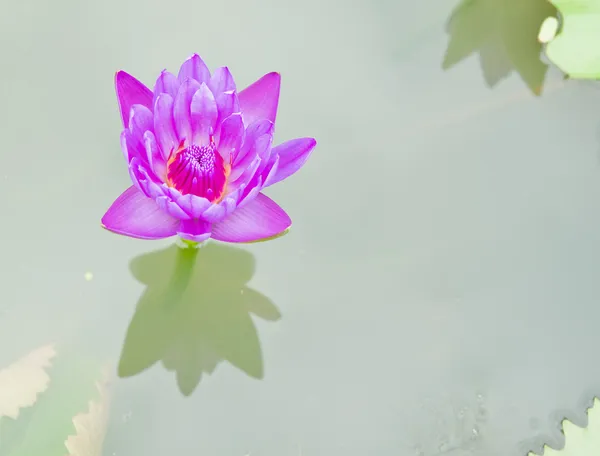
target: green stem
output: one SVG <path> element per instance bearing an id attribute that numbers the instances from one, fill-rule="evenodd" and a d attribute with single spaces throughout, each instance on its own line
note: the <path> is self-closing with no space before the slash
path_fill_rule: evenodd
<path id="1" fill-rule="evenodd" d="M 168 286 L 166 291 L 165 300 L 167 304 L 174 304 L 180 301 L 183 294 L 187 288 L 193 273 L 194 268 L 199 250 L 194 244 L 198 243 L 193 243 L 186 247 L 177 249 L 175 264 L 169 285 Z M 187 245 L 190 241 L 184 241 Z"/>

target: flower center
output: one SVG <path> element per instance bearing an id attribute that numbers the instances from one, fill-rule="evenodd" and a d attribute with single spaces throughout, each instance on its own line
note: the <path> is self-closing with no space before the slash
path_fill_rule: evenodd
<path id="1" fill-rule="evenodd" d="M 222 158 L 213 145 L 201 146 L 192 145 L 184 149 L 178 150 L 168 162 L 167 175 L 167 184 L 183 194 L 191 194 L 205 198 L 212 202 L 218 200 L 224 192 L 227 176 L 227 168 Z"/>

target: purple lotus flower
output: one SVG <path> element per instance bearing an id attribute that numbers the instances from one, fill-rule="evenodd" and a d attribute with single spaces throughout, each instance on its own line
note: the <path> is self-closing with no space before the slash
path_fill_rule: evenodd
<path id="1" fill-rule="evenodd" d="M 212 75 L 200 57 L 194 54 L 182 64 L 177 77 L 165 70 L 160 74 L 152 91 L 132 76 L 121 70 L 115 77 L 116 91 L 124 127 L 121 137 L 121 145 L 133 184 L 115 200 L 102 219 L 103 227 L 116 233 L 142 239 L 158 239 L 178 235 L 187 241 L 201 242 L 209 238 L 230 242 L 251 242 L 275 236 L 289 229 L 292 221 L 282 208 L 260 191 L 286 178 L 301 168 L 316 145 L 314 138 L 293 139 L 272 148 L 273 135 L 280 89 L 280 74 L 268 73 L 238 94 L 232 75 L 226 67 L 216 69 Z"/>

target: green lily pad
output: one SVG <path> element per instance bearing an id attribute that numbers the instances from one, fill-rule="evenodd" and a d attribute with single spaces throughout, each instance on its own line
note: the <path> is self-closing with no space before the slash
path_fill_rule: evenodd
<path id="1" fill-rule="evenodd" d="M 546 45 L 546 54 L 551 61 L 571 78 L 586 79 L 600 79 L 600 0 L 551 0 L 558 10 L 563 20 L 562 29 L 557 36 Z"/>
<path id="2" fill-rule="evenodd" d="M 558 15 L 554 6 L 546 0 L 463 0 L 454 10 L 448 22 L 447 32 L 450 36 L 442 67 L 447 70 L 474 53 L 478 53 L 485 80 L 489 87 L 494 87 L 515 70 L 535 95 L 541 94 L 548 66 L 540 60 L 542 45 L 537 39 L 539 30 L 546 17 Z"/>
<path id="3" fill-rule="evenodd" d="M 561 450 L 556 450 L 547 446 L 544 447 L 543 456 L 594 456 L 600 454 L 600 400 L 595 397 L 593 406 L 588 411 L 588 425 L 584 428 L 579 427 L 565 419 L 562 424 L 563 430 L 565 437 L 565 447 Z M 530 452 L 528 456 L 538 456 L 534 453 Z"/>

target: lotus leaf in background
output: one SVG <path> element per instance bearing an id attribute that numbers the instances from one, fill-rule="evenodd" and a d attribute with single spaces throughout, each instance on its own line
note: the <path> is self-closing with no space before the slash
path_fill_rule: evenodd
<path id="1" fill-rule="evenodd" d="M 595 456 L 600 455 L 600 400 L 595 397 L 593 405 L 588 411 L 588 423 L 585 428 L 581 428 L 565 419 L 562 424 L 563 430 L 565 437 L 565 447 L 561 450 L 556 450 L 547 446 L 544 447 L 543 456 Z M 538 456 L 536 453 L 530 452 L 528 456 Z"/>
<path id="2" fill-rule="evenodd" d="M 77 442 L 68 436 L 85 435 L 81 425 L 81 419 L 76 417 L 88 410 L 88 402 L 92 400 L 96 401 L 99 395 L 96 386 L 98 380 L 104 378 L 104 363 L 92 356 L 79 354 L 62 346 L 56 349 L 58 354 L 49 367 L 50 355 L 54 356 L 54 349 L 37 350 L 37 361 L 32 363 L 32 358 L 21 360 L 21 364 L 25 363 L 30 366 L 24 370 L 11 368 L 13 374 L 26 375 L 35 375 L 42 379 L 32 391 L 39 390 L 41 385 L 47 385 L 47 389 L 37 396 L 37 401 L 30 406 L 21 408 L 16 420 L 8 417 L 0 418 L 0 456 L 30 456 L 34 455 L 55 456 L 64 456 L 68 454 L 75 456 L 99 456 L 99 454 L 81 454 L 69 452 L 77 449 Z M 31 380 L 26 377 L 21 379 L 25 383 Z M 67 442 L 75 447 L 67 448 Z M 17 391 L 13 386 L 12 391 Z"/>
<path id="3" fill-rule="evenodd" d="M 546 54 L 548 58 L 552 62 L 571 78 L 578 79 L 600 79 L 600 0 L 551 0 L 562 16 L 562 29 L 546 46 Z"/>
<path id="4" fill-rule="evenodd" d="M 556 16 L 556 8 L 546 0 L 463 0 L 454 10 L 447 24 L 447 32 L 450 36 L 442 67 L 448 70 L 472 54 L 478 52 L 484 78 L 489 87 L 494 87 L 515 70 L 535 95 L 541 94 L 548 66 L 540 60 L 542 45 L 537 41 L 538 32 L 544 20 L 550 16 Z"/>
<path id="5" fill-rule="evenodd" d="M 102 456 L 102 452 L 109 419 L 110 405 L 109 383 L 110 379 L 109 369 L 107 368 L 102 377 L 96 384 L 98 392 L 98 397 L 89 401 L 89 405 L 87 410 L 76 415 L 72 420 L 76 433 L 69 436 L 65 442 L 65 446 L 68 451 L 68 456 Z"/>
<path id="6" fill-rule="evenodd" d="M 37 401 L 40 395 L 47 390 L 50 380 L 47 370 L 51 365 L 56 353 L 54 346 L 50 344 L 34 350 L 8 366 L 0 370 L 0 423 L 5 418 L 17 419 L 21 409 L 33 406 Z"/>

